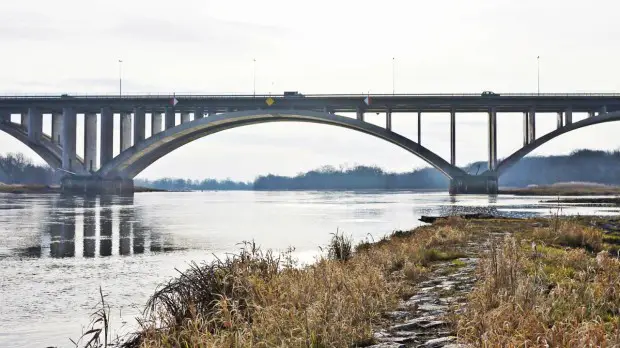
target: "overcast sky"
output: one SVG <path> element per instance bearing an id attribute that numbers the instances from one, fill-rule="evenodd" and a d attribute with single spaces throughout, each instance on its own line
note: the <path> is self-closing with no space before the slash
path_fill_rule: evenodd
<path id="1" fill-rule="evenodd" d="M 253 93 L 253 59 L 256 59 L 256 93 L 265 93 L 297 90 L 303 93 L 392 93 L 392 57 L 395 63 L 395 93 L 424 93 L 537 92 L 537 56 L 540 56 L 541 92 L 620 92 L 620 26 L 616 25 L 620 3 L 613 0 L 502 0 L 368 1 L 318 0 L 301 2 L 286 0 L 173 1 L 145 0 L 117 1 L 22 0 L 0 2 L 0 94 L 44 93 L 118 93 L 119 59 L 122 59 L 123 93 Z M 396 146 L 364 134 L 325 125 L 284 123 L 248 126 L 211 135 L 187 145 L 159 160 L 139 176 L 149 178 L 168 176 L 198 178 L 211 177 L 247 180 L 268 172 L 291 175 L 327 164 L 375 164 L 393 172 L 428 166 L 423 161 Z M 565 154 L 577 148 L 618 149 L 620 124 L 604 124 L 569 133 L 542 146 L 534 154 Z M 459 165 L 487 158 L 486 114 L 457 114 L 457 161 Z M 430 114 L 423 116 L 422 143 L 448 160 L 449 156 L 449 115 Z M 522 144 L 522 114 L 499 114 L 498 119 L 499 157 L 506 157 Z M 415 140 L 417 126 L 414 115 L 395 114 L 392 129 Z M 41 163 L 32 151 L 6 134 L 0 133 L 0 153 L 21 151 Z M 555 114 L 538 114 L 537 136 L 555 129 Z M 368 121 L 384 125 L 383 115 L 367 115 Z"/>

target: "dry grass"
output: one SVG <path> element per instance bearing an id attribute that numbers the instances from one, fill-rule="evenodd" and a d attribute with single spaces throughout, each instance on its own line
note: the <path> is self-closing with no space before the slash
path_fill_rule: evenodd
<path id="1" fill-rule="evenodd" d="M 563 222 L 558 226 L 530 229 L 517 239 L 513 236 L 507 237 L 500 246 L 493 246 L 487 256 L 481 263 L 479 271 L 479 281 L 475 289 L 470 295 L 468 308 L 458 320 L 458 335 L 461 340 L 480 346 L 575 347 L 620 346 L 620 261 L 601 252 L 597 257 L 585 249 L 600 250 L 602 243 L 601 232 L 574 222 Z M 536 251 L 532 250 L 532 240 L 536 246 Z"/>
<path id="2" fill-rule="evenodd" d="M 501 189 L 499 194 L 528 195 L 551 196 L 578 196 L 601 195 L 620 195 L 620 187 L 591 183 L 560 183 L 552 185 L 536 186 L 524 188 Z"/>
<path id="3" fill-rule="evenodd" d="M 492 244 L 487 256 L 481 261 L 476 289 L 470 294 L 467 310 L 456 317 L 459 340 L 479 346 L 620 346 L 620 261 L 596 252 L 608 248 L 600 231 L 584 225 L 584 219 L 474 220 L 449 218 L 409 231 L 399 231 L 374 243 L 362 243 L 354 248 L 344 234 L 335 234 L 324 258 L 309 266 L 299 267 L 288 253 L 279 256 L 259 250 L 254 244 L 248 244 L 236 255 L 210 263 L 195 265 L 158 291 L 151 299 L 140 331 L 124 346 L 133 347 L 349 347 L 371 345 L 373 329 L 386 324 L 383 314 L 395 308 L 399 298 L 409 298 L 417 282 L 426 278 L 436 262 L 452 260 L 453 269 L 458 269 L 464 244 L 474 241 L 479 245 L 490 236 L 507 235 L 500 245 Z M 537 250 L 532 250 L 532 240 Z"/>
<path id="4" fill-rule="evenodd" d="M 327 250 L 328 257 L 320 259 L 310 266 L 298 267 L 288 253 L 277 257 L 270 252 L 263 252 L 251 244 L 246 244 L 239 254 L 210 263 L 195 265 L 156 292 L 149 302 L 140 332 L 126 343 L 126 347 L 346 347 L 372 344 L 372 331 L 385 320 L 382 314 L 395 308 L 399 298 L 407 295 L 414 284 L 425 277 L 432 262 L 439 260 L 450 260 L 460 256 L 458 245 L 469 238 L 462 227 L 467 223 L 459 219 L 449 219 L 432 226 L 422 227 L 412 231 L 395 233 L 374 244 L 363 244 L 352 250 L 350 240 L 341 234 L 335 234 Z"/>

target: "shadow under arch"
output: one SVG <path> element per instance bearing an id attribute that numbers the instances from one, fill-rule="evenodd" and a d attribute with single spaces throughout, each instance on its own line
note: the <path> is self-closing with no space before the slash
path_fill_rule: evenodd
<path id="1" fill-rule="evenodd" d="M 520 149 L 499 163 L 496 171 L 498 176 L 500 176 L 507 171 L 519 161 L 532 151 L 551 140 L 559 136 L 577 129 L 593 125 L 609 122 L 620 121 L 620 111 L 616 111 L 592 117 L 570 124 L 546 134 Z"/>
<path id="2" fill-rule="evenodd" d="M 179 125 L 157 134 L 124 151 L 100 169 L 97 174 L 103 177 L 116 177 L 133 178 L 155 161 L 176 149 L 192 141 L 217 132 L 248 125 L 273 122 L 307 122 L 337 126 L 354 130 L 377 137 L 392 143 L 416 155 L 437 169 L 450 179 L 456 177 L 466 175 L 463 170 L 449 163 L 428 149 L 413 141 L 393 132 L 372 124 L 352 118 L 321 112 L 297 110 L 252 110 L 226 113 L 210 116 Z"/>

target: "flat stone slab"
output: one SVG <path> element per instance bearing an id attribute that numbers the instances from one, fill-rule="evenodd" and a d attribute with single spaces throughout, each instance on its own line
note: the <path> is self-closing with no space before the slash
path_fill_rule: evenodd
<path id="1" fill-rule="evenodd" d="M 406 346 L 405 345 L 401 343 L 391 342 L 383 342 L 378 344 L 366 347 L 367 348 L 406 348 Z"/>
<path id="2" fill-rule="evenodd" d="M 442 337 L 426 341 L 422 346 L 422 347 L 429 348 L 439 348 L 444 347 L 448 344 L 454 342 L 457 338 L 453 336 L 449 336 L 447 337 Z"/>
<path id="3" fill-rule="evenodd" d="M 394 332 L 401 331 L 410 331 L 413 329 L 424 329 L 432 326 L 436 326 L 445 324 L 445 322 L 437 320 L 435 316 L 426 316 L 424 317 L 416 318 L 408 321 L 402 324 L 397 325 L 390 327 L 390 331 Z"/>

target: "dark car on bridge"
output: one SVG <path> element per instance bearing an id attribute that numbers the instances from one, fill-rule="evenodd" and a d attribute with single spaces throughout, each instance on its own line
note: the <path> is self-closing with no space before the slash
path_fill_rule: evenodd
<path id="1" fill-rule="evenodd" d="M 285 91 L 284 93 L 284 97 L 304 97 L 304 95 L 296 91 Z"/>
<path id="2" fill-rule="evenodd" d="M 481 96 L 486 96 L 484 97 L 493 96 L 500 96 L 500 94 L 490 91 L 485 91 L 483 92 L 482 92 Z"/>

